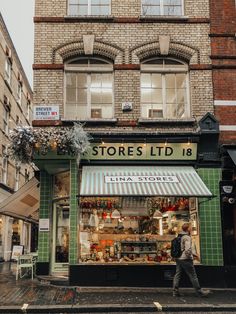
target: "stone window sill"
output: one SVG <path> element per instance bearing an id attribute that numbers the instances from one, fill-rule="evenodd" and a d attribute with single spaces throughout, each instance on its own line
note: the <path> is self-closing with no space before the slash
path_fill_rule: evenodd
<path id="1" fill-rule="evenodd" d="M 185 119 L 149 119 L 141 118 L 137 121 L 141 124 L 173 124 L 171 123 L 178 124 L 192 124 L 196 122 L 197 121 L 193 118 Z"/>

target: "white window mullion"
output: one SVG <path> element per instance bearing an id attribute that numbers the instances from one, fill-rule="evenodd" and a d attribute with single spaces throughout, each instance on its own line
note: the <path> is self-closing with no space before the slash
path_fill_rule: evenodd
<path id="1" fill-rule="evenodd" d="M 181 3 L 181 14 L 184 15 L 184 10 L 185 12 L 184 7 L 184 0 L 182 0 Z"/>
<path id="2" fill-rule="evenodd" d="M 92 10 L 91 9 L 91 0 L 88 0 L 88 12 L 87 10 L 89 16 L 90 15 L 91 15 Z"/>
<path id="3" fill-rule="evenodd" d="M 186 85 L 185 88 L 186 92 L 187 100 L 185 103 L 185 108 L 186 116 L 189 117 L 190 117 L 191 110 L 190 106 L 191 108 L 190 99 L 190 79 L 189 75 L 191 74 L 187 73 L 186 72 L 185 85 Z"/>
<path id="4" fill-rule="evenodd" d="M 160 15 L 164 15 L 164 0 L 160 0 Z"/>
<path id="5" fill-rule="evenodd" d="M 89 120 L 91 117 L 91 74 L 90 72 L 87 76 L 87 116 Z"/>
<path id="6" fill-rule="evenodd" d="M 165 74 L 163 74 L 161 75 L 162 79 L 162 102 L 163 118 L 165 119 L 167 114 L 165 113 L 167 112 L 166 107 L 166 85 L 165 78 Z"/>
<path id="7" fill-rule="evenodd" d="M 76 119 L 78 119 L 79 103 L 79 91 L 78 78 L 78 74 L 77 72 L 75 86 L 76 90 L 75 92 L 76 100 L 75 98 L 76 104 Z"/>

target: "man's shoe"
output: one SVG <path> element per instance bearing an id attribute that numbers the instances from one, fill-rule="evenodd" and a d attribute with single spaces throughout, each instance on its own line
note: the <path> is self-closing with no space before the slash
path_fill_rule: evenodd
<path id="1" fill-rule="evenodd" d="M 200 289 L 202 290 L 197 291 L 197 295 L 201 297 L 208 297 L 211 292 L 210 290 L 206 290 Z"/>

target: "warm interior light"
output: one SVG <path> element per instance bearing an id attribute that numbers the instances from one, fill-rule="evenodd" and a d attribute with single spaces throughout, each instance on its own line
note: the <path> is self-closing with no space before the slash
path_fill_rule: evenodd
<path id="1" fill-rule="evenodd" d="M 168 142 L 167 140 L 166 140 L 164 145 L 167 146 Z"/>
<path id="2" fill-rule="evenodd" d="M 120 219 L 121 217 L 120 213 L 116 208 L 111 214 L 111 218 L 116 219 Z"/>
<path id="3" fill-rule="evenodd" d="M 162 214 L 159 210 L 155 210 L 154 214 L 153 215 L 153 219 L 162 219 L 163 215 Z"/>

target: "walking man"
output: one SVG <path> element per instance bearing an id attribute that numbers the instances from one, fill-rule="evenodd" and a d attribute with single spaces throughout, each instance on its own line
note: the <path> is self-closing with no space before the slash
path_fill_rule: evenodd
<path id="1" fill-rule="evenodd" d="M 191 230 L 191 224 L 189 223 L 184 223 L 182 227 L 182 232 L 180 233 L 181 237 L 181 256 L 178 258 L 176 258 L 176 273 L 174 277 L 173 286 L 173 296 L 180 296 L 179 289 L 179 283 L 181 278 L 182 272 L 185 272 L 188 276 L 197 295 L 199 296 L 203 296 L 203 297 L 207 296 L 210 292 L 209 290 L 204 290 L 200 287 L 198 279 L 193 262 L 193 257 L 198 257 L 197 255 L 193 253 L 192 247 Z"/>

